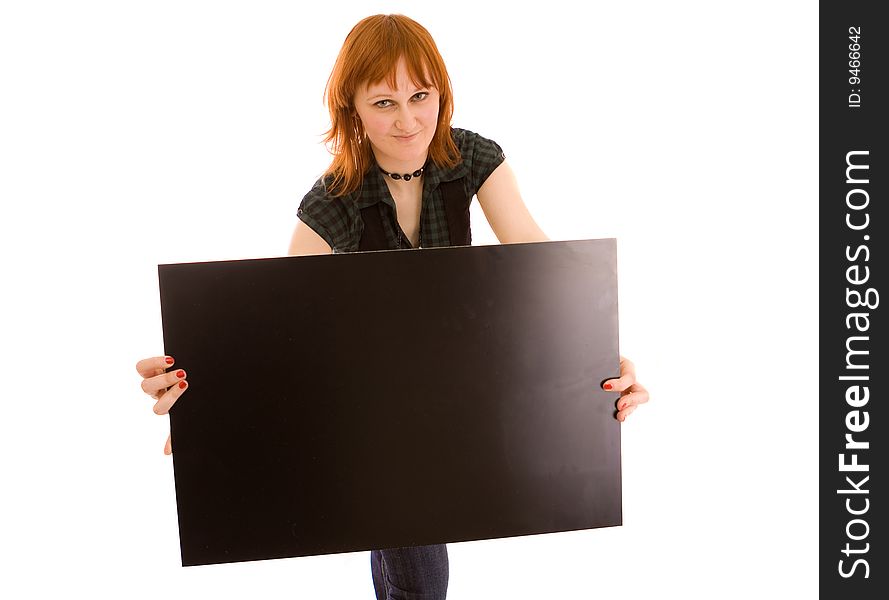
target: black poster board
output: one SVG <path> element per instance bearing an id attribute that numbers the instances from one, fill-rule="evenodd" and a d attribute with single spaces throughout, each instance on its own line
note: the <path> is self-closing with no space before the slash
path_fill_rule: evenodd
<path id="1" fill-rule="evenodd" d="M 182 561 L 184 566 L 431 544 L 621 525 L 620 427 L 614 416 L 617 393 L 601 391 L 600 383 L 619 374 L 616 259 L 615 240 L 605 239 L 158 265 L 165 349 L 188 374 L 189 388 L 170 413 Z"/>

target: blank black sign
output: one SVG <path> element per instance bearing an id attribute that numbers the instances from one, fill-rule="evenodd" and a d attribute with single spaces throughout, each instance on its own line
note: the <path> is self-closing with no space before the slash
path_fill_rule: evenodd
<path id="1" fill-rule="evenodd" d="M 620 427 L 614 416 L 617 393 L 601 391 L 601 382 L 619 374 L 615 240 L 607 239 L 494 246 L 442 248 L 167 265 L 158 266 L 166 353 L 188 372 L 189 389 L 170 412 L 183 566 L 389 548 L 583 529 L 621 524 Z"/>

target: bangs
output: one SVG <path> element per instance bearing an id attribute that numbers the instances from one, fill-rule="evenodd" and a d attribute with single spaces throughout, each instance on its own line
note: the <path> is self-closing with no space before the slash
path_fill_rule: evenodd
<path id="1" fill-rule="evenodd" d="M 405 61 L 411 82 L 417 87 L 434 87 L 438 89 L 440 86 L 436 84 L 433 77 L 428 77 L 430 70 L 427 66 L 420 63 L 415 63 L 409 60 L 405 56 Z M 397 90 L 397 69 L 398 59 L 396 59 L 388 70 L 385 76 L 374 79 L 368 80 L 368 86 L 381 83 L 384 79 L 391 89 Z"/>
<path id="2" fill-rule="evenodd" d="M 385 38 L 378 43 L 368 47 L 356 69 L 354 80 L 369 86 L 385 81 L 391 89 L 397 89 L 397 67 L 400 60 L 404 59 L 412 83 L 419 87 L 434 87 L 440 91 L 443 87 L 442 75 L 434 58 L 434 54 L 430 56 L 429 48 L 425 48 L 423 43 L 414 36 L 409 36 L 397 26 L 384 29 Z"/>

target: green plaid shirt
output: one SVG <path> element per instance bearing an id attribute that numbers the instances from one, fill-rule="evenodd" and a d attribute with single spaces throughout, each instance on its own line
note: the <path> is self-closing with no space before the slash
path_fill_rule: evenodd
<path id="1" fill-rule="evenodd" d="M 320 178 L 302 200 L 297 212 L 298 217 L 324 239 L 336 253 L 357 251 L 363 230 L 361 209 L 375 204 L 379 205 L 384 230 L 391 250 L 399 247 L 396 207 L 382 174 L 374 161 L 359 190 L 341 197 L 332 197 L 327 194 L 324 181 Z M 446 215 L 439 183 L 462 178 L 467 199 L 473 197 L 487 178 L 506 158 L 499 144 L 465 129 L 451 128 L 452 135 L 463 161 L 452 169 L 441 169 L 431 160 L 422 174 L 423 186 L 419 242 L 420 247 L 437 247 L 450 245 Z"/>

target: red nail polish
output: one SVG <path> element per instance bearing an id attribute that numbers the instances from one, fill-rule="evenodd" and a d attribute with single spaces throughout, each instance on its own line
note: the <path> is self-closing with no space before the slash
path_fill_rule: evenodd
<path id="1" fill-rule="evenodd" d="M 185 374 L 183 370 L 180 370 L 176 372 L 176 377 L 180 378 L 184 377 Z"/>
<path id="2" fill-rule="evenodd" d="M 174 360 L 172 357 L 166 357 L 165 360 L 166 364 L 171 365 L 173 364 Z"/>
<path id="3" fill-rule="evenodd" d="M 613 386 L 609 383 L 607 383 L 603 386 L 605 390 L 611 390 Z"/>
<path id="4" fill-rule="evenodd" d="M 179 385 L 180 389 L 184 389 L 187 387 L 187 383 L 184 381 L 180 382 L 179 381 Z"/>

